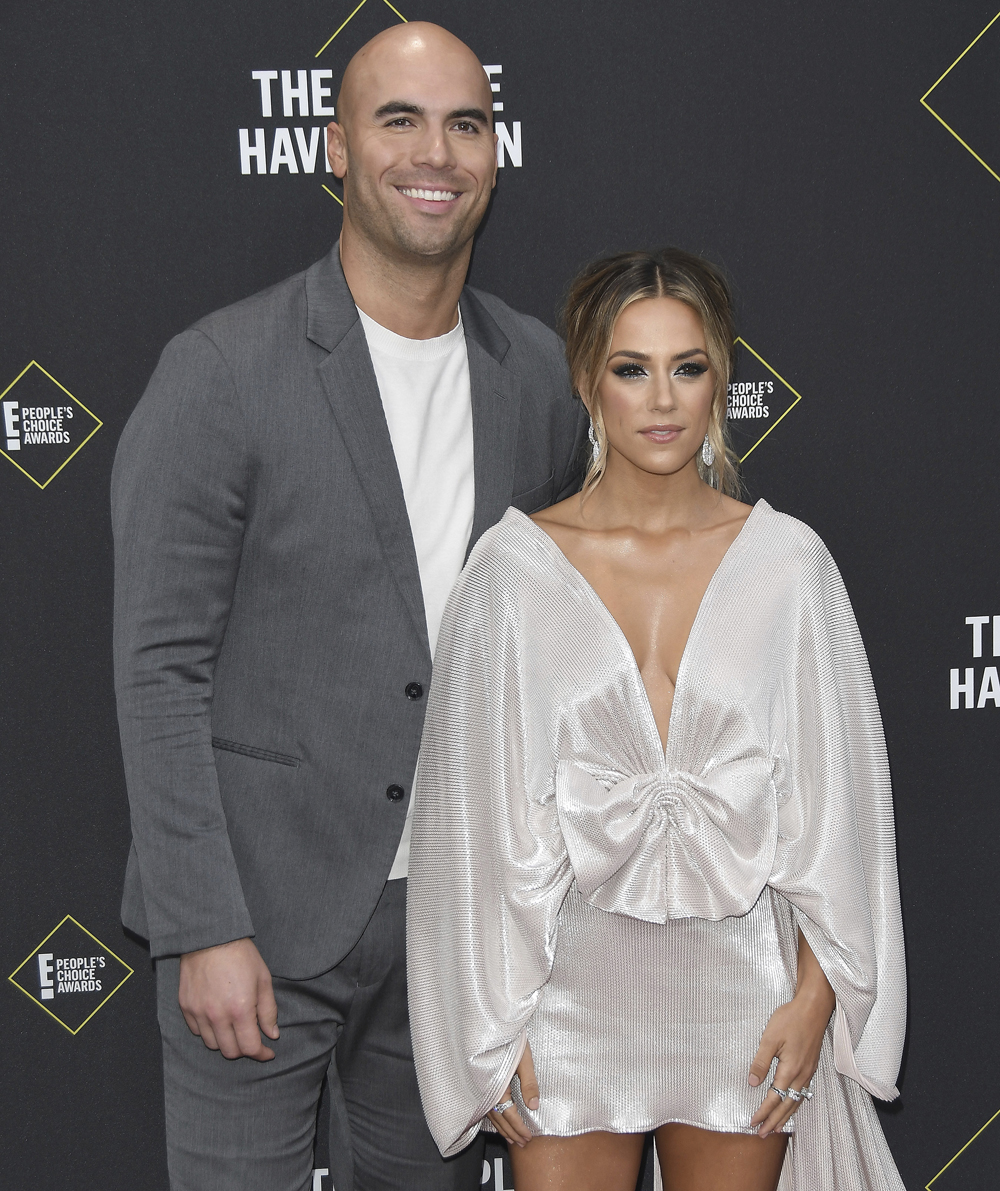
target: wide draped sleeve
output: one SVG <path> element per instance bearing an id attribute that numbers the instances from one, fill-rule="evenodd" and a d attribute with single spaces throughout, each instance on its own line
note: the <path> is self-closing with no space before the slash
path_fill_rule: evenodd
<path id="1" fill-rule="evenodd" d="M 573 877 L 555 809 L 555 762 L 521 630 L 515 559 L 509 569 L 489 546 L 490 533 L 478 545 L 449 602 L 440 632 L 415 785 L 407 903 L 408 992 L 415 1063 L 424 1109 L 432 1135 L 445 1157 L 466 1147 L 510 1081 L 525 1047 L 525 1028 L 554 963 L 558 914 Z"/>
<path id="2" fill-rule="evenodd" d="M 906 996 L 903 939 L 897 877 L 891 787 L 882 725 L 867 658 L 849 599 L 837 567 L 820 540 L 808 530 L 808 539 L 799 591 L 792 601 L 790 632 L 785 647 L 781 697 L 784 746 L 778 759 L 779 839 L 769 883 L 792 904 L 799 925 L 835 991 L 834 1058 L 838 1070 L 881 1099 L 894 1100 L 905 1029 Z"/>

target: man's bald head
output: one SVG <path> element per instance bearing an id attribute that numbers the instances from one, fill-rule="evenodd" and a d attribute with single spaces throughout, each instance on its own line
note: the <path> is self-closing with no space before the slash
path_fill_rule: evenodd
<path id="1" fill-rule="evenodd" d="M 344 220 L 341 244 L 364 241 L 377 255 L 412 261 L 446 262 L 460 271 L 471 252 L 472 238 L 488 205 L 497 170 L 490 84 L 478 59 L 462 41 L 439 26 L 419 21 L 391 27 L 371 40 L 350 60 L 337 101 L 337 119 L 329 125 L 328 156 L 333 173 L 344 181 Z"/>
<path id="2" fill-rule="evenodd" d="M 444 28 L 430 22 L 411 22 L 392 26 L 378 34 L 358 50 L 345 69 L 336 103 L 337 120 L 342 126 L 364 107 L 364 98 L 374 92 L 384 92 L 400 74 L 428 71 L 445 73 L 456 80 L 467 80 L 473 94 L 477 95 L 483 110 L 492 123 L 492 95 L 488 80 L 477 57 L 465 43 Z"/>

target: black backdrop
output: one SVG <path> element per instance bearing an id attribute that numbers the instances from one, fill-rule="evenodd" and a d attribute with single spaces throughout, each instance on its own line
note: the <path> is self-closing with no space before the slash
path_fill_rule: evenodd
<path id="1" fill-rule="evenodd" d="M 632 2 L 398 0 L 403 17 L 437 20 L 468 40 L 492 72 L 508 142 L 497 194 L 474 252 L 473 281 L 550 323 L 571 272 L 598 252 L 670 242 L 706 253 L 727 268 L 738 292 L 741 370 L 733 401 L 748 490 L 815 526 L 840 562 L 869 648 L 893 765 L 910 976 L 911 1020 L 900 1102 L 880 1114 L 907 1187 L 947 1190 L 996 1186 L 1000 1120 L 941 1170 L 1000 1108 L 996 963 L 996 755 L 1000 630 L 996 538 L 998 216 L 1000 212 L 1000 25 L 990 0 L 846 0 L 825 7 L 780 0 L 639 0 Z M 201 315 L 298 271 L 327 251 L 340 226 L 333 176 L 305 167 L 316 117 L 311 94 L 285 115 L 280 71 L 330 70 L 315 85 L 334 88 L 349 54 L 397 16 L 383 0 L 369 0 L 317 57 L 357 1 L 7 2 L 0 38 L 2 239 L 0 243 L 0 390 L 0 454 L 3 861 L 3 1089 L 0 1182 L 14 1188 L 165 1189 L 159 1062 L 148 955 L 117 923 L 129 827 L 114 713 L 110 658 L 111 576 L 108 481 L 117 438 L 167 339 Z M 252 149 L 262 128 L 266 173 L 241 173 L 240 128 Z M 257 71 L 274 71 L 272 115 L 264 116 Z"/>

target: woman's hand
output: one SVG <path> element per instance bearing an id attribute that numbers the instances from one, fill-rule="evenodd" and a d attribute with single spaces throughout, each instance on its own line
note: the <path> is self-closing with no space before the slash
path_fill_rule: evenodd
<path id="1" fill-rule="evenodd" d="M 770 1091 L 751 1121 L 762 1138 L 781 1128 L 805 1100 L 779 1096 L 773 1089 L 800 1091 L 809 1084 L 818 1066 L 823 1038 L 835 1005 L 834 993 L 811 949 L 800 931 L 797 990 L 793 1000 L 779 1007 L 772 1015 L 764 1031 L 759 1049 L 750 1070 L 749 1083 L 756 1088 L 763 1082 L 775 1057 L 779 1060 Z"/>
<path id="2" fill-rule="evenodd" d="M 523 1147 L 531 1140 L 532 1135 L 528 1127 L 522 1120 L 516 1108 L 512 1105 L 501 1114 L 492 1109 L 487 1116 L 507 1142 Z M 524 1051 L 515 1073 L 519 1081 L 521 1098 L 526 1107 L 532 1110 L 537 1109 L 539 1104 L 539 1090 L 534 1068 L 530 1045 L 526 1043 Z M 507 1086 L 498 1104 L 504 1104 L 512 1099 L 511 1084 Z"/>

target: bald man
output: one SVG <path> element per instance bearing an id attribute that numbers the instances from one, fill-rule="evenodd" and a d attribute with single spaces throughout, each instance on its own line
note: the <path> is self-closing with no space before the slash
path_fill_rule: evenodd
<path id="1" fill-rule="evenodd" d="M 410 795 L 436 638 L 445 600 L 474 542 L 512 504 L 530 514 L 574 491 L 585 430 L 555 334 L 496 298 L 464 286 L 474 237 L 497 177 L 490 90 L 481 64 L 465 45 L 437 26 L 411 22 L 377 36 L 349 63 L 328 135 L 329 162 L 344 184 L 343 228 L 331 253 L 306 272 L 195 324 L 169 344 L 118 445 L 113 480 L 116 686 L 133 833 L 123 904 L 125 926 L 147 937 L 155 960 L 163 1051 L 169 1174 L 172 1191 L 309 1191 L 320 1086 L 330 1077 L 332 1182 L 337 1191 L 471 1191 L 480 1185 L 481 1145 L 444 1163 L 425 1128 L 415 1079 L 406 1012 L 404 921 Z"/>

